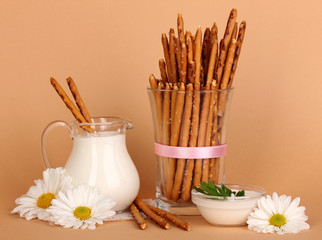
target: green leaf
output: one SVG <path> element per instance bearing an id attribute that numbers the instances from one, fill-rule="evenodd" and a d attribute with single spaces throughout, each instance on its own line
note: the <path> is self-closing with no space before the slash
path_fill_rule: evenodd
<path id="1" fill-rule="evenodd" d="M 245 196 L 245 191 L 243 190 L 239 191 L 238 190 L 238 194 L 237 192 L 236 197 L 243 196 Z"/>
<path id="2" fill-rule="evenodd" d="M 196 187 L 197 186 L 193 186 L 194 189 L 199 192 L 204 194 L 209 195 L 208 193 L 201 189 Z"/>
<path id="3" fill-rule="evenodd" d="M 245 196 L 245 192 L 244 190 L 238 191 L 236 194 L 236 191 L 233 191 L 225 186 L 226 185 L 222 184 L 221 187 L 216 186 L 213 182 L 209 181 L 208 183 L 204 182 L 200 182 L 200 188 L 193 186 L 193 188 L 197 191 L 206 195 L 217 196 L 225 197 L 223 198 L 226 199 L 226 197 L 231 197 L 229 196 L 234 195 L 237 197 L 241 196 Z M 216 200 L 215 198 L 214 200 Z"/>

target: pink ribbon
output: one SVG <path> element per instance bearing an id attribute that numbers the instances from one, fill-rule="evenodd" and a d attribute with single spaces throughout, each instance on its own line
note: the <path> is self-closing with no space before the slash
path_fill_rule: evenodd
<path id="1" fill-rule="evenodd" d="M 159 144 L 155 142 L 154 144 L 155 154 L 156 154 L 160 156 L 173 158 L 188 159 L 202 159 L 213 158 L 222 157 L 226 155 L 226 151 L 227 145 L 225 144 L 220 145 L 216 146 L 204 147 L 177 147 Z"/>

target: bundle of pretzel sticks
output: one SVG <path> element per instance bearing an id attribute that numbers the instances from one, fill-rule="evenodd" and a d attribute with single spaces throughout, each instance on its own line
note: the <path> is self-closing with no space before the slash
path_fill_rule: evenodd
<path id="1" fill-rule="evenodd" d="M 215 22 L 211 28 L 206 28 L 203 35 L 200 25 L 194 35 L 189 31 L 184 31 L 184 22 L 181 14 L 178 14 L 177 23 L 177 37 L 172 27 L 169 32 L 169 38 L 164 32 L 161 37 L 164 55 L 164 59 L 159 59 L 160 79 L 156 79 L 152 73 L 149 78 L 150 86 L 154 90 L 153 95 L 156 109 L 157 129 L 155 138 L 158 143 L 171 146 L 190 147 L 214 146 L 222 144 L 222 130 L 229 91 L 224 89 L 231 89 L 236 71 L 246 29 L 246 22 L 242 21 L 240 25 L 236 22 L 237 10 L 231 9 L 224 35 L 218 45 L 218 30 Z M 169 200 L 176 201 L 181 200 L 185 202 L 190 202 L 190 192 L 193 185 L 198 186 L 201 181 L 210 181 L 218 183 L 220 158 L 206 159 L 177 159 L 161 157 L 161 187 L 163 195 Z"/>
<path id="2" fill-rule="evenodd" d="M 190 228 L 189 224 L 180 218 L 168 212 L 158 208 L 151 206 L 148 205 L 143 202 L 140 197 L 136 197 L 135 201 L 131 204 L 130 209 L 130 211 L 132 215 L 140 229 L 144 230 L 146 228 L 147 224 L 145 220 L 142 216 L 139 211 L 139 209 L 143 212 L 153 221 L 163 228 L 167 230 L 170 229 L 170 225 L 168 221 L 172 222 L 174 224 L 178 227 L 188 231 L 190 230 Z"/>

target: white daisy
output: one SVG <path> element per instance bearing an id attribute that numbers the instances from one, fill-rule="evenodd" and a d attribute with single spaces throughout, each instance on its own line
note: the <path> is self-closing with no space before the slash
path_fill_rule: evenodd
<path id="1" fill-rule="evenodd" d="M 35 181 L 36 186 L 31 186 L 27 193 L 16 199 L 16 203 L 18 206 L 10 213 L 19 213 L 20 217 L 24 217 L 28 220 L 35 218 L 38 218 L 42 220 L 48 221 L 51 219 L 51 215 L 45 210 L 51 205 L 52 200 L 58 196 L 58 191 L 64 191 L 67 189 L 72 187 L 72 181 L 71 177 L 64 175 L 66 169 L 62 168 L 57 168 L 55 169 L 48 169 L 43 172 L 43 179 L 41 180 L 39 179 Z"/>
<path id="2" fill-rule="evenodd" d="M 295 198 L 291 203 L 291 197 L 283 195 L 278 197 L 277 193 L 273 193 L 272 199 L 269 195 L 267 198 L 263 197 L 258 201 L 258 208 L 255 208 L 248 218 L 248 228 L 257 232 L 266 233 L 272 233 L 277 232 L 278 234 L 291 233 L 297 233 L 303 230 L 311 228 L 305 221 L 309 218 L 305 214 L 305 207 L 299 207 L 300 199 L 299 197 Z"/>
<path id="3" fill-rule="evenodd" d="M 66 228 L 72 227 L 75 229 L 79 228 L 84 229 L 88 228 L 91 229 L 96 229 L 96 224 L 102 224 L 104 220 L 106 220 L 115 214 L 115 211 L 109 210 L 115 205 L 115 201 L 103 194 L 99 193 L 97 189 L 93 187 L 86 185 L 81 185 L 71 190 L 69 190 L 65 193 L 60 191 L 58 198 L 52 201 L 52 206 L 46 210 L 53 215 L 54 219 L 53 223 L 60 225 Z"/>

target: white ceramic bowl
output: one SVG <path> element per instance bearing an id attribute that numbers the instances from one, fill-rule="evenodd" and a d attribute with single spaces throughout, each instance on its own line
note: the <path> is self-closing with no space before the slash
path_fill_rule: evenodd
<path id="1" fill-rule="evenodd" d="M 257 205 L 257 200 L 266 195 L 266 193 L 264 189 L 260 187 L 249 185 L 225 184 L 226 187 L 234 191 L 245 190 L 245 197 L 221 197 L 211 196 L 192 190 L 192 202 L 196 204 L 202 216 L 210 223 L 214 225 L 221 226 L 242 226 L 246 224 L 247 218 L 252 211 Z"/>

